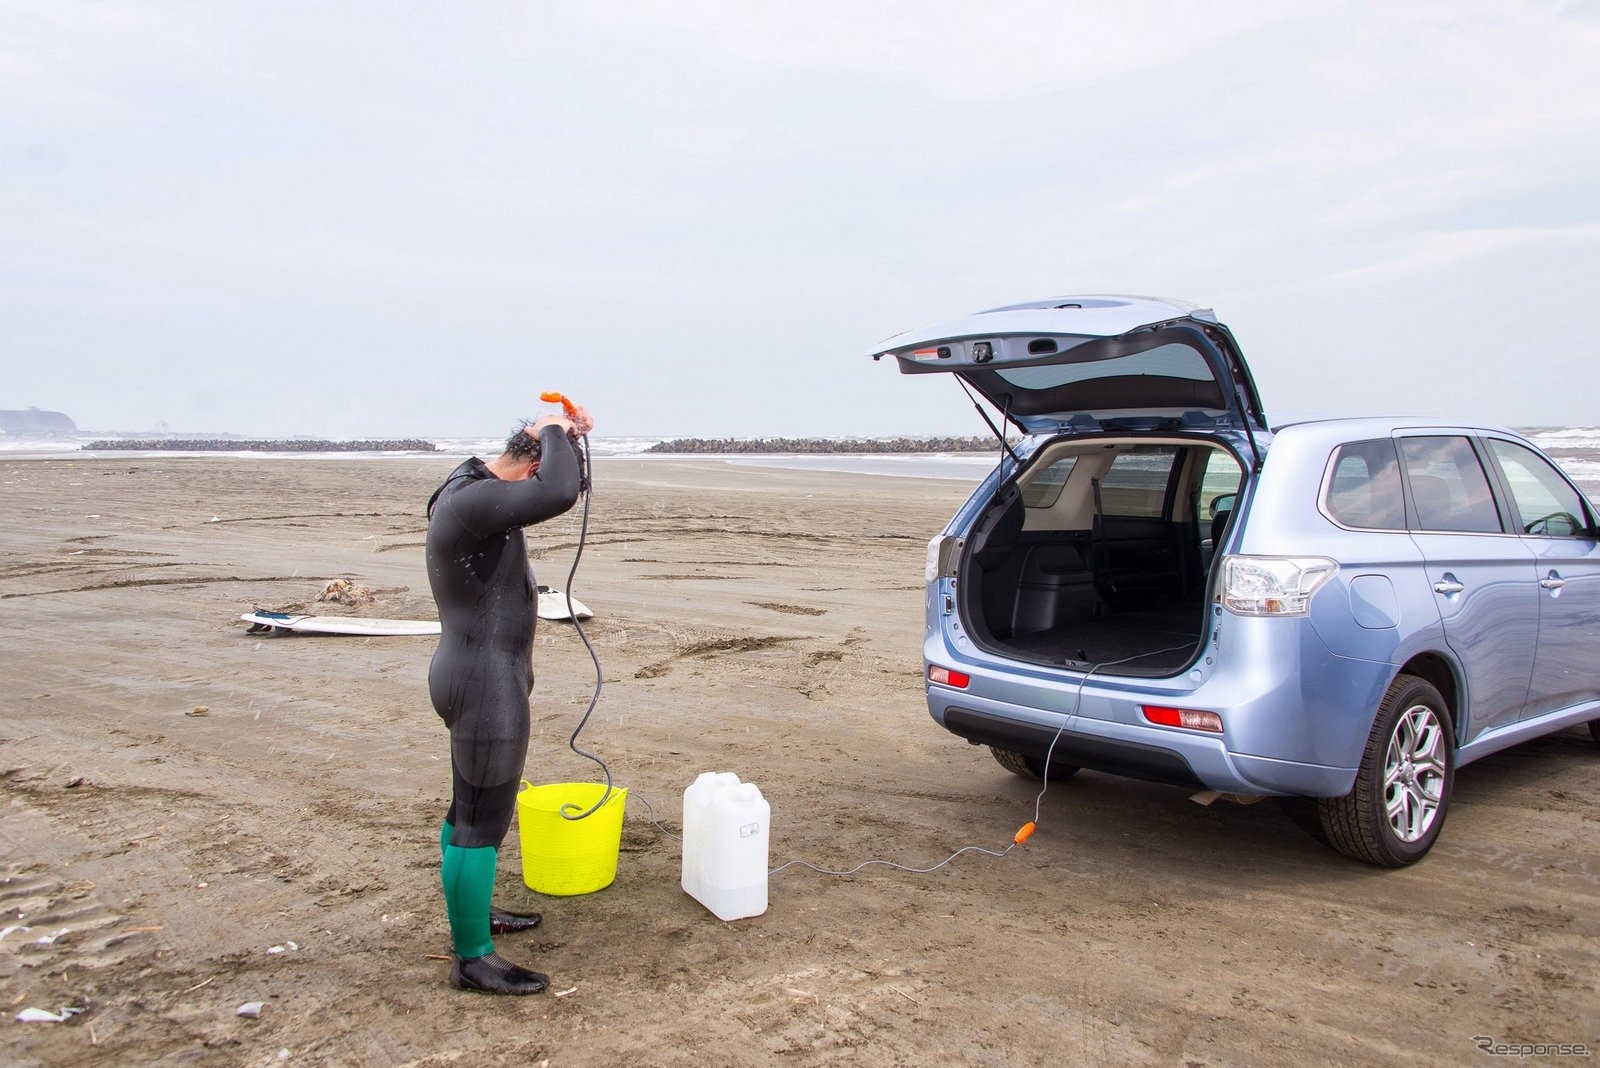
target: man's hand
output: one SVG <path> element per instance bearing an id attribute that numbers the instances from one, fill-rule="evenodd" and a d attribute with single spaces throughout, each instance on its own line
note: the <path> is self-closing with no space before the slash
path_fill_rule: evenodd
<path id="1" fill-rule="evenodd" d="M 580 435 L 585 435 L 591 432 L 594 424 L 592 418 L 584 406 L 573 404 L 570 415 L 576 431 Z"/>
<path id="2" fill-rule="evenodd" d="M 541 417 L 526 428 L 528 433 L 536 437 L 539 430 L 546 426 L 553 425 L 560 426 L 569 434 L 579 436 L 589 433 L 593 427 L 593 419 L 582 405 L 574 405 L 570 418 L 564 416 L 550 415 Z"/>

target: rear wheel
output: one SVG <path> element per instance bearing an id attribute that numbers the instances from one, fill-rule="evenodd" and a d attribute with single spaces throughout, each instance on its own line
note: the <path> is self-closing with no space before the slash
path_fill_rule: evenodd
<path id="1" fill-rule="evenodd" d="M 1347 856 L 1380 866 L 1401 867 L 1421 859 L 1433 845 L 1445 820 L 1453 781 L 1454 751 L 1450 713 L 1437 689 L 1421 678 L 1402 674 L 1394 680 L 1381 703 L 1363 755 L 1353 791 L 1344 797 L 1319 799 L 1319 817 L 1330 845 Z"/>
<path id="2" fill-rule="evenodd" d="M 997 762 L 1007 770 L 1021 777 L 1038 781 L 1044 780 L 1044 760 L 990 745 L 990 750 Z M 1057 780 L 1071 776 L 1081 769 L 1077 766 L 1053 762 L 1050 767 L 1050 780 Z"/>

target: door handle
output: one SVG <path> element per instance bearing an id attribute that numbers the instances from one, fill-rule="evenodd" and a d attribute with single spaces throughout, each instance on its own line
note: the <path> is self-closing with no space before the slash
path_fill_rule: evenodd
<path id="1" fill-rule="evenodd" d="M 1447 595 L 1452 595 L 1462 592 L 1465 588 L 1464 584 L 1458 581 L 1453 576 L 1447 575 L 1434 584 L 1433 588 L 1436 593 Z"/>
<path id="2" fill-rule="evenodd" d="M 1556 572 L 1552 571 L 1548 577 L 1540 580 L 1539 584 L 1543 589 L 1553 591 L 1562 589 L 1566 583 Z"/>

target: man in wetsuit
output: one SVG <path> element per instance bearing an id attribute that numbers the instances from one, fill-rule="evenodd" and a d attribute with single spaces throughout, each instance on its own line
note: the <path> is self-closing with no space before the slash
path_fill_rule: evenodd
<path id="1" fill-rule="evenodd" d="M 491 935 L 532 929 L 541 921 L 537 914 L 513 914 L 490 907 L 499 847 L 510 827 L 528 748 L 536 592 L 522 528 L 568 511 L 579 497 L 582 471 L 573 436 L 589 432 L 593 422 L 580 406 L 567 418 L 547 416 L 517 430 L 501 456 L 486 463 L 474 456 L 456 468 L 429 500 L 426 559 L 430 582 L 443 631 L 429 670 L 430 700 L 450 731 L 453 792 L 441 832 L 442 880 L 453 945 L 452 986 L 489 993 L 534 994 L 548 986 L 546 975 L 515 965 L 495 953 Z"/>

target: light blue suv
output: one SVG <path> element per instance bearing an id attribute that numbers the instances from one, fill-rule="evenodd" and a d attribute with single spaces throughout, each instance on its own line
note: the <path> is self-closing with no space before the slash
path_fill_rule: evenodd
<path id="1" fill-rule="evenodd" d="M 871 354 L 896 358 L 904 374 L 952 373 L 1026 434 L 928 546 L 926 688 L 932 718 L 1024 777 L 1064 776 L 1083 768 L 1235 794 L 1315 798 L 1324 835 L 1343 854 L 1378 865 L 1401 866 L 1422 858 L 1441 832 L 1456 767 L 1538 735 L 1585 722 L 1600 742 L 1600 528 L 1594 508 L 1556 465 L 1520 436 L 1504 430 L 1409 419 L 1324 420 L 1270 427 L 1234 337 L 1209 310 L 1171 300 L 1089 295 L 1005 307 L 891 337 Z"/>

